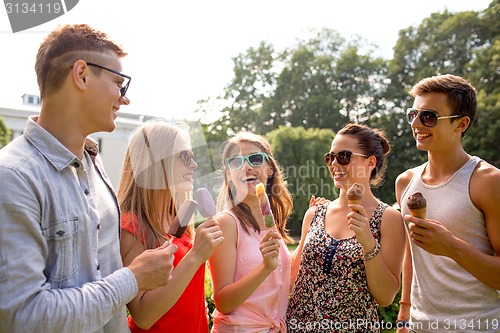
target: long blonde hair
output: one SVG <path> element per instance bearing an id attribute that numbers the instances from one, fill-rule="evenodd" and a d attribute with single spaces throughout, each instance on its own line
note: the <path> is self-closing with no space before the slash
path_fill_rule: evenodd
<path id="1" fill-rule="evenodd" d="M 118 189 L 118 199 L 122 213 L 130 212 L 137 220 L 136 237 L 144 242 L 147 249 L 156 248 L 167 239 L 163 221 L 167 218 L 169 225 L 176 214 L 177 209 L 186 199 L 191 198 L 192 194 L 185 192 L 176 192 L 173 183 L 173 161 L 179 152 L 175 150 L 179 138 L 183 138 L 190 142 L 188 133 L 184 129 L 164 121 L 153 121 L 140 126 L 132 135 L 127 150 L 123 167 L 122 174 Z M 194 236 L 194 229 L 191 222 L 186 231 L 190 236 Z"/>
<path id="2" fill-rule="evenodd" d="M 239 202 L 235 202 L 235 189 L 231 182 L 227 177 L 226 166 L 224 162 L 239 143 L 247 143 L 254 144 L 270 157 L 271 166 L 274 171 L 273 175 L 269 177 L 266 189 L 274 216 L 277 229 L 286 243 L 293 243 L 293 239 L 288 234 L 286 227 L 286 223 L 292 211 L 293 203 L 291 195 L 287 188 L 287 184 L 283 177 L 281 169 L 273 156 L 270 144 L 262 136 L 248 132 L 240 132 L 226 141 L 222 151 L 222 173 L 223 183 L 218 198 L 218 210 L 229 209 L 235 214 L 242 223 L 243 229 L 249 233 L 249 227 L 260 233 L 260 228 L 258 223 L 252 215 L 249 207 L 243 203 Z"/>

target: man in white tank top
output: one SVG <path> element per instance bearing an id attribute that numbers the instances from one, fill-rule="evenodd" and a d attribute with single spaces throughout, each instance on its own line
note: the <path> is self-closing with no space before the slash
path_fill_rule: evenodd
<path id="1" fill-rule="evenodd" d="M 396 196 L 406 223 L 409 239 L 403 264 L 402 291 L 398 320 L 399 332 L 441 332 L 445 331 L 468 332 L 476 331 L 489 332 L 499 332 L 500 325 L 500 170 L 477 157 L 468 155 L 462 147 L 462 138 L 476 117 L 477 105 L 476 91 L 467 81 L 460 77 L 451 75 L 441 75 L 424 79 L 416 84 L 409 93 L 415 98 L 413 108 L 407 110 L 408 121 L 411 125 L 417 148 L 428 152 L 428 162 L 418 167 L 405 171 L 396 179 Z M 408 197 L 416 191 L 421 192 L 427 202 L 426 220 L 410 216 L 407 205 Z"/>

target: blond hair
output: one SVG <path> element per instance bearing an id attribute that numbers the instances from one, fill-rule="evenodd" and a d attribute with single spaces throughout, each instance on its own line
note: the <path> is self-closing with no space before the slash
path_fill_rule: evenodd
<path id="1" fill-rule="evenodd" d="M 170 124 L 164 121 L 153 121 L 140 126 L 132 135 L 127 150 L 123 167 L 122 174 L 118 189 L 118 196 L 121 212 L 131 212 L 137 219 L 137 225 L 136 236 L 143 241 L 145 246 L 149 249 L 157 247 L 165 241 L 167 231 L 164 227 L 164 221 L 171 223 L 180 205 L 187 199 L 191 198 L 192 194 L 184 192 L 176 192 L 173 182 L 174 172 L 173 168 L 174 158 L 179 154 L 176 150 L 178 139 L 183 138 L 190 142 L 188 132 L 178 126 Z M 194 236 L 194 229 L 191 222 L 186 231 L 190 236 Z"/>

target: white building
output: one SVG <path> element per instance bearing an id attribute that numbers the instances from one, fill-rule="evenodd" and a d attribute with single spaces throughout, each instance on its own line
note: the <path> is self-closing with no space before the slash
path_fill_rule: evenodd
<path id="1" fill-rule="evenodd" d="M 153 118 L 148 116 L 130 114 L 119 112 L 116 121 L 116 128 L 112 133 L 104 132 L 95 133 L 90 136 L 99 142 L 100 152 L 106 171 L 116 190 L 119 182 L 127 145 L 130 134 L 142 123 Z M 12 139 L 22 135 L 24 129 L 28 118 L 30 116 L 39 114 L 40 108 L 40 100 L 38 96 L 26 94 L 22 96 L 23 100 L 22 108 L 18 109 L 0 107 L 0 115 L 5 121 L 6 125 L 12 132 Z"/>

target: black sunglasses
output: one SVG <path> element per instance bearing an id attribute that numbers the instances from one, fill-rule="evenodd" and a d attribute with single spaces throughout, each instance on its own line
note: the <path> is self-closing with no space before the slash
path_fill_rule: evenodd
<path id="1" fill-rule="evenodd" d="M 238 170 L 243 167 L 244 161 L 247 161 L 250 166 L 255 167 L 262 166 L 266 159 L 270 161 L 269 157 L 266 153 L 258 152 L 259 153 L 254 153 L 244 156 L 233 156 L 225 159 L 225 163 L 230 170 Z"/>
<path id="2" fill-rule="evenodd" d="M 416 118 L 418 116 L 422 124 L 427 127 L 435 127 L 439 119 L 448 119 L 452 118 L 463 117 L 463 115 L 440 116 L 439 117 L 438 113 L 432 110 L 426 110 L 410 108 L 406 110 L 407 122 L 411 125 Z"/>
<path id="3" fill-rule="evenodd" d="M 188 167 L 194 159 L 194 153 L 191 151 L 189 150 L 179 151 L 180 157 L 182 158 L 184 166 Z"/>
<path id="4" fill-rule="evenodd" d="M 351 160 L 351 156 L 353 155 L 360 156 L 367 158 L 369 156 L 361 154 L 352 152 L 347 150 L 342 150 L 344 151 L 340 151 L 337 153 L 329 152 L 323 155 L 326 166 L 330 166 L 332 162 L 336 159 L 339 164 L 344 166 L 349 164 Z"/>
<path id="5" fill-rule="evenodd" d="M 131 81 L 131 77 L 122 73 L 94 63 L 91 63 L 87 62 L 87 65 L 97 67 L 101 69 L 103 69 L 112 73 L 120 76 L 124 78 L 125 79 L 120 89 L 120 93 L 122 97 L 124 97 L 129 87 Z"/>

